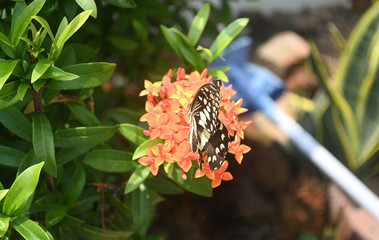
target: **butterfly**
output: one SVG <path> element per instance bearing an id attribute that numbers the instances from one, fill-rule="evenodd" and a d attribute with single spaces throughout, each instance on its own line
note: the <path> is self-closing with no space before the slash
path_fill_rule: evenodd
<path id="1" fill-rule="evenodd" d="M 202 169 L 203 157 L 203 153 L 206 152 L 209 166 L 212 171 L 221 167 L 224 161 L 229 148 L 230 136 L 225 126 L 218 118 L 219 111 L 220 91 L 222 84 L 222 80 L 216 80 L 215 82 L 206 84 L 200 87 L 189 106 L 189 121 L 190 125 L 189 142 L 192 152 L 196 152 L 198 150 L 200 162 L 199 163 L 201 171 Z"/>

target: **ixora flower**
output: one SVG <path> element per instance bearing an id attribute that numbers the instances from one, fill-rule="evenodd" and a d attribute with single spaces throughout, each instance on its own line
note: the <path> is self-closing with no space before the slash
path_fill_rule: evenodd
<path id="1" fill-rule="evenodd" d="M 140 121 L 147 122 L 150 128 L 144 131 L 145 135 L 149 136 L 151 140 L 158 138 L 164 141 L 154 146 L 149 146 L 146 156 L 139 158 L 139 163 L 145 166 L 149 166 L 153 175 L 157 175 L 159 168 L 163 163 L 176 164 L 181 168 L 183 173 L 182 177 L 186 180 L 186 174 L 192 166 L 194 160 L 199 161 L 199 153 L 192 153 L 189 143 L 189 132 L 190 130 L 188 112 L 189 112 L 189 105 L 192 101 L 198 89 L 205 84 L 212 82 L 212 76 L 206 77 L 207 73 L 207 68 L 201 74 L 196 71 L 187 75 L 184 69 L 179 68 L 177 72 L 175 81 L 172 81 L 172 69 L 166 74 L 161 81 L 153 83 L 145 79 L 145 89 L 141 91 L 140 96 L 147 96 L 147 100 L 145 105 L 146 113 L 141 117 Z M 250 147 L 240 143 L 244 136 L 243 131 L 252 121 L 244 122 L 238 120 L 238 115 L 248 110 L 241 108 L 242 99 L 237 101 L 231 100 L 231 96 L 236 94 L 231 85 L 227 87 L 222 86 L 220 92 L 219 115 L 219 119 L 226 127 L 230 135 L 232 140 L 229 145 L 229 153 L 234 154 L 238 163 L 241 164 L 244 154 L 250 151 Z M 226 171 L 228 167 L 227 161 L 218 169 L 211 171 L 205 155 L 202 170 L 198 169 L 195 174 L 196 178 L 205 176 L 212 180 L 212 187 L 214 188 L 220 185 L 222 180 L 227 181 L 233 179 L 232 175 Z"/>

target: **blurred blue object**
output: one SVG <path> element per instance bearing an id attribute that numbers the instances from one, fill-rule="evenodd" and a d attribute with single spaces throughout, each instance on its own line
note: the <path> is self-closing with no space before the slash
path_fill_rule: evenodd
<path id="1" fill-rule="evenodd" d="M 225 51 L 221 55 L 225 60 L 219 59 L 210 64 L 209 69 L 221 66 L 227 66 L 231 68 L 228 72 L 229 83 L 225 84 L 232 84 L 234 89 L 237 93 L 234 98 L 243 98 L 243 106 L 250 111 L 260 110 L 281 129 L 298 148 L 319 168 L 336 183 L 354 200 L 363 207 L 367 209 L 372 216 L 379 220 L 379 198 L 353 174 L 337 159 L 327 150 L 321 145 L 295 121 L 291 118 L 278 107 L 275 101 L 285 90 L 283 82 L 276 76 L 268 70 L 262 67 L 253 64 L 248 61 L 249 52 L 252 41 L 249 37 L 243 37 L 231 43 Z"/>
<path id="2" fill-rule="evenodd" d="M 252 43 L 252 39 L 248 37 L 243 37 L 238 39 L 231 44 L 222 52 L 221 57 L 211 63 L 208 68 L 211 69 L 216 67 L 225 66 L 231 67 L 227 74 L 230 82 L 224 84 L 226 85 L 232 84 L 237 93 L 233 98 L 238 99 L 243 97 L 243 102 L 242 107 L 246 108 L 250 111 L 254 111 L 262 108 L 263 102 L 260 102 L 265 98 L 261 95 L 266 95 L 275 100 L 286 90 L 283 81 L 269 70 L 261 66 L 249 62 L 249 54 Z"/>

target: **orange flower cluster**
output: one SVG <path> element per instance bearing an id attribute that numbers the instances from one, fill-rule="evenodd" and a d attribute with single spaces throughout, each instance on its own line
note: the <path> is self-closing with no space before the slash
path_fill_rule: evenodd
<path id="1" fill-rule="evenodd" d="M 211 82 L 212 77 L 206 77 L 207 68 L 200 75 L 197 71 L 186 75 L 184 69 L 179 68 L 176 75 L 176 81 L 172 82 L 172 69 L 163 77 L 162 81 L 152 83 L 148 80 L 145 80 L 145 90 L 141 91 L 140 96 L 148 95 L 145 107 L 147 113 L 142 116 L 140 120 L 148 123 L 149 129 L 143 132 L 152 139 L 160 138 L 164 142 L 148 148 L 147 155 L 138 160 L 143 166 L 149 166 L 153 175 L 157 175 L 160 165 L 166 162 L 171 164 L 176 163 L 182 169 L 183 173 L 182 178 L 187 179 L 185 174 L 192 166 L 192 160 L 199 160 L 199 154 L 192 152 L 188 141 L 190 128 L 188 114 L 189 109 L 188 107 L 197 91 L 203 85 Z M 227 87 L 222 86 L 220 92 L 220 103 L 219 118 L 225 125 L 233 139 L 229 146 L 229 153 L 234 154 L 237 161 L 240 165 L 244 154 L 250 151 L 250 147 L 240 143 L 244 136 L 243 130 L 252 122 L 243 122 L 238 120 L 238 115 L 248 110 L 241 108 L 242 99 L 235 101 L 231 100 L 231 96 L 236 94 L 231 85 Z M 212 187 L 214 188 L 220 185 L 222 180 L 230 180 L 234 177 L 226 171 L 229 162 L 225 161 L 221 168 L 212 172 L 209 168 L 207 161 L 205 160 L 202 172 L 199 168 L 195 173 L 195 177 L 201 177 L 205 175 L 212 180 Z"/>

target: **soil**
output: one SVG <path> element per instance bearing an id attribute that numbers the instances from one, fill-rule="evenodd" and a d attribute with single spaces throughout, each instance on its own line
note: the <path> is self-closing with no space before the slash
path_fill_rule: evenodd
<path id="1" fill-rule="evenodd" d="M 167 200 L 157 205 L 157 213 L 148 233 L 154 234 L 162 234 L 167 239 L 180 240 L 215 239 L 223 240 L 236 239 L 254 239 L 258 240 L 283 239 L 329 239 L 325 233 L 329 224 L 326 188 L 328 181 L 308 160 L 293 148 L 284 148 L 267 137 L 253 124 L 247 129 L 245 144 L 252 148 L 240 165 L 233 159 L 229 159 L 229 169 L 235 179 L 224 183 L 214 190 L 213 198 L 206 198 L 187 193 L 176 196 L 164 196 Z M 331 43 L 330 36 L 326 24 L 333 21 L 346 38 L 361 14 L 359 10 L 339 8 L 332 8 L 292 15 L 276 14 L 267 19 L 257 14 L 249 14 L 253 23 L 251 27 L 255 45 L 259 45 L 277 32 L 284 30 L 293 30 L 305 38 L 314 40 L 320 51 L 334 61 L 338 58 L 339 52 Z M 297 76 L 293 81 L 289 75 L 286 84 L 291 89 L 312 91 L 316 85 L 300 81 L 302 74 L 311 74 L 302 67 L 293 71 Z M 252 118 L 249 114 L 245 118 Z"/>

